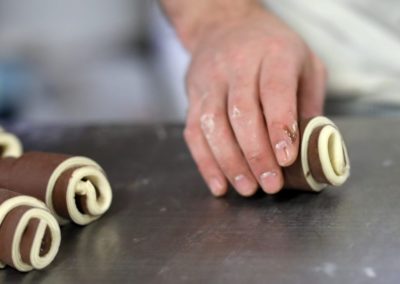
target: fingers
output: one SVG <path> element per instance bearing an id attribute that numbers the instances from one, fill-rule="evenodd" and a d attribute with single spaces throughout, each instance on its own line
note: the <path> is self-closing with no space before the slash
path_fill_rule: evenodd
<path id="1" fill-rule="evenodd" d="M 271 144 L 274 150 L 276 158 L 280 166 L 284 167 L 290 165 L 297 159 L 299 143 L 298 135 L 299 137 L 297 118 L 297 97 L 298 81 L 301 63 L 292 56 L 288 55 L 281 51 L 280 53 L 270 57 L 262 63 L 260 77 L 260 96 L 268 129 Z"/>
<path id="2" fill-rule="evenodd" d="M 246 72 L 236 72 L 231 79 L 228 102 L 229 110 L 229 118 L 235 135 L 248 164 L 250 167 L 254 176 L 265 192 L 272 194 L 278 192 L 283 187 L 283 178 L 281 170 L 275 158 L 268 136 L 268 132 L 260 105 L 258 91 L 258 73 L 257 64 L 250 64 L 247 66 L 242 66 Z"/>
<path id="3" fill-rule="evenodd" d="M 298 106 L 299 110 L 299 118 L 306 119 L 315 116 L 321 115 L 323 112 L 324 103 L 326 87 L 327 73 L 324 65 L 316 56 L 311 54 L 309 59 L 304 67 L 304 70 L 301 77 Z"/>
<path id="4" fill-rule="evenodd" d="M 184 131 L 184 137 L 193 158 L 198 167 L 200 173 L 210 189 L 213 195 L 218 196 L 222 196 L 226 193 L 228 188 L 226 179 L 211 151 L 201 129 L 200 124 L 201 106 L 200 97 L 190 96 L 190 102 L 187 119 L 186 127 Z"/>
<path id="5" fill-rule="evenodd" d="M 257 183 L 241 151 L 230 126 L 227 114 L 227 88 L 220 86 L 213 86 L 207 94 L 202 103 L 202 113 L 200 119 L 203 132 L 210 148 L 217 162 L 227 178 L 240 194 L 244 196 L 251 196 L 257 191 Z"/>
<path id="6" fill-rule="evenodd" d="M 299 146 L 298 114 L 301 118 L 322 114 L 325 77 L 322 66 L 314 56 L 309 63 L 309 57 L 291 52 L 285 52 L 281 49 L 279 53 L 269 55 L 257 69 L 259 59 L 251 63 L 241 59 L 239 67 L 229 63 L 230 69 L 223 75 L 214 76 L 215 70 L 201 73 L 203 78 L 201 88 L 197 88 L 196 95 L 189 95 L 190 101 L 187 123 L 184 135 L 192 155 L 203 177 L 214 195 L 221 196 L 227 192 L 227 179 L 242 196 L 254 195 L 259 183 L 266 193 L 277 193 L 282 187 L 284 182 L 281 167 L 290 166 L 297 158 Z"/>

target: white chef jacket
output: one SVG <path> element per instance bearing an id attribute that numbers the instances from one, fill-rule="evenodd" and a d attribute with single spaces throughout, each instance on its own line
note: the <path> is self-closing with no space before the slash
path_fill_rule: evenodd
<path id="1" fill-rule="evenodd" d="M 298 0 L 264 0 L 267 7 L 278 15 L 304 38 L 305 40 L 327 65 L 329 73 L 329 93 L 345 95 L 362 96 L 362 100 L 375 101 L 400 102 L 400 1 L 396 0 Z"/>

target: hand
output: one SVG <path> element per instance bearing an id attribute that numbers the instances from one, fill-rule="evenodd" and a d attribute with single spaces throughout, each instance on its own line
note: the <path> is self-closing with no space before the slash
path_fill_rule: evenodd
<path id="1" fill-rule="evenodd" d="M 184 136 L 193 157 L 203 177 L 215 196 L 223 196 L 227 191 L 227 179 L 242 196 L 252 196 L 260 185 L 266 193 L 276 193 L 282 188 L 284 181 L 281 168 L 291 165 L 297 158 L 299 146 L 298 118 L 305 118 L 321 114 L 323 109 L 326 75 L 324 66 L 299 37 L 282 22 L 263 8 L 253 8 L 244 15 L 226 19 L 220 19 L 204 26 L 192 46 L 192 60 L 187 76 L 187 87 L 189 99 L 189 108 Z"/>

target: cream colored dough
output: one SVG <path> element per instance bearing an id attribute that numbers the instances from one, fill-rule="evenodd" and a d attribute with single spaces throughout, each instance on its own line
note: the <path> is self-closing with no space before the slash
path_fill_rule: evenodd
<path id="1" fill-rule="evenodd" d="M 61 240 L 61 235 L 60 228 L 56 220 L 47 209 L 44 203 L 32 197 L 26 196 L 18 196 L 9 199 L 0 205 L 0 226 L 8 213 L 15 208 L 22 206 L 30 206 L 32 208 L 25 212 L 18 224 L 12 243 L 12 259 L 16 269 L 22 272 L 26 272 L 35 269 L 42 269 L 49 265 L 54 259 L 58 252 Z M 20 252 L 20 245 L 22 237 L 31 219 L 39 219 L 39 225 L 35 236 L 30 254 L 30 259 L 31 265 L 23 262 Z M 40 252 L 41 245 L 48 227 L 51 237 L 51 242 L 49 251 L 41 257 Z M 5 264 L 0 262 L 0 268 L 4 268 Z"/>
<path id="2" fill-rule="evenodd" d="M 1 128 L 0 129 L 0 139 L 1 157 L 19 157 L 22 155 L 23 149 L 22 145 L 19 139 L 14 135 L 6 132 Z"/>
<path id="3" fill-rule="evenodd" d="M 56 214 L 52 200 L 53 193 L 55 185 L 59 177 L 68 169 L 78 167 L 74 171 L 68 184 L 67 193 L 67 206 L 69 215 L 73 222 L 81 225 L 85 225 L 97 219 L 109 209 L 112 199 L 112 190 L 103 170 L 97 163 L 90 159 L 83 157 L 72 157 L 60 164 L 53 173 L 48 183 L 46 194 L 46 203 L 50 210 L 56 217 L 61 224 L 65 224 L 69 221 Z M 79 195 L 82 196 L 86 196 L 86 205 L 88 213 L 82 213 L 77 207 L 75 197 Z"/>
<path id="4" fill-rule="evenodd" d="M 309 185 L 313 191 L 320 191 L 327 186 L 327 184 L 316 181 L 312 175 L 306 175 L 311 170 L 308 161 L 308 148 L 309 140 L 314 129 L 323 126 L 318 141 L 318 151 L 324 175 L 332 186 L 340 186 L 347 180 L 350 174 L 350 167 L 347 149 L 340 133 L 336 126 L 332 121 L 325 117 L 314 117 L 307 125 L 302 135 L 301 158 L 303 173 Z"/>

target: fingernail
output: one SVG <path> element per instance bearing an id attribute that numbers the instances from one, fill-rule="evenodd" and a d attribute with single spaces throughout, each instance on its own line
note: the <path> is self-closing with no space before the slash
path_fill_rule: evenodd
<path id="1" fill-rule="evenodd" d="M 290 158 L 289 144 L 287 141 L 283 140 L 282 140 L 275 145 L 275 151 L 278 162 L 280 166 L 285 166 L 289 162 L 291 157 Z"/>
<path id="2" fill-rule="evenodd" d="M 290 127 L 287 126 L 283 127 L 283 133 L 284 131 L 283 139 L 277 143 L 275 145 L 275 151 L 278 162 L 280 166 L 287 166 L 292 162 L 293 154 L 294 156 L 293 150 L 294 152 L 293 146 L 295 143 L 297 139 L 298 135 L 298 126 L 297 121 L 294 121 Z"/>
<path id="3" fill-rule="evenodd" d="M 297 121 L 294 121 L 290 130 L 289 128 L 285 129 L 285 134 L 289 137 L 292 144 L 295 143 L 296 140 L 298 135 L 298 125 Z"/>
<path id="4" fill-rule="evenodd" d="M 273 194 L 273 193 L 277 193 L 281 188 L 280 182 L 278 178 L 278 174 L 276 172 L 272 171 L 268 171 L 263 173 L 260 175 L 260 182 L 265 192 Z"/>
<path id="5" fill-rule="evenodd" d="M 212 192 L 215 196 L 220 196 L 224 194 L 225 192 L 225 187 L 223 182 L 218 178 L 212 178 L 209 183 L 209 186 Z"/>
<path id="6" fill-rule="evenodd" d="M 235 186 L 238 191 L 242 194 L 246 196 L 250 196 L 250 195 L 254 194 L 255 190 L 255 186 L 254 185 L 246 176 L 242 175 L 239 175 L 235 177 Z"/>

